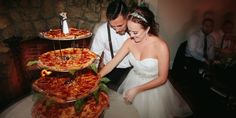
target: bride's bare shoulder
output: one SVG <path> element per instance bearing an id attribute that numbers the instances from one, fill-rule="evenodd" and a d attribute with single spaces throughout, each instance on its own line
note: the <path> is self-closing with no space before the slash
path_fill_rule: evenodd
<path id="1" fill-rule="evenodd" d="M 151 38 L 153 43 L 155 44 L 162 45 L 167 45 L 166 41 L 163 39 L 159 37 L 155 37 L 157 36 Z"/>

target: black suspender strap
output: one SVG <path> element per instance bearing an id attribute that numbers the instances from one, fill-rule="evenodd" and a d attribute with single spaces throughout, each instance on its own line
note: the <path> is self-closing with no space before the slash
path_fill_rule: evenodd
<path id="1" fill-rule="evenodd" d="M 110 50 L 111 55 L 112 59 L 114 57 L 112 44 L 110 30 L 109 23 L 107 23 L 108 37 Z"/>

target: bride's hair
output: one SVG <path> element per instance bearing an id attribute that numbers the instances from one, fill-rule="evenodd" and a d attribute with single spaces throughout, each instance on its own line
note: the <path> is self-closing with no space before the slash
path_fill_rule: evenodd
<path id="1" fill-rule="evenodd" d="M 146 28 L 150 27 L 150 29 L 148 33 L 150 33 L 150 34 L 158 36 L 159 30 L 159 24 L 155 21 L 155 17 L 152 11 L 148 8 L 144 6 L 140 7 L 142 6 L 139 6 L 135 8 L 128 16 L 128 20 L 130 20 L 136 23 L 138 23 L 142 25 L 144 29 L 148 29 Z"/>

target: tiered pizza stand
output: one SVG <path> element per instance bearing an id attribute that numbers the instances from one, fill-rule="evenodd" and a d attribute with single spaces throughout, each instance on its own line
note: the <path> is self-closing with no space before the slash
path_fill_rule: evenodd
<path id="1" fill-rule="evenodd" d="M 109 106 L 109 99 L 107 94 L 105 91 L 103 80 L 97 77 L 96 68 L 94 68 L 93 63 L 96 58 L 90 59 L 82 63 L 88 63 L 84 66 L 76 66 L 70 65 L 71 68 L 66 68 L 62 66 L 57 66 L 56 61 L 60 60 L 60 63 L 66 63 L 70 60 L 74 58 L 72 53 L 65 53 L 65 51 L 75 51 L 79 53 L 81 58 L 75 61 L 84 61 L 85 54 L 96 57 L 96 55 L 87 48 L 82 48 L 70 47 L 72 48 L 60 49 L 62 48 L 41 54 L 37 62 L 38 66 L 42 69 L 41 73 L 41 77 L 34 82 L 32 86 L 34 92 L 33 99 L 35 101 L 34 105 L 32 109 L 32 117 L 35 118 L 96 118 L 101 117 L 104 110 L 106 108 Z M 48 53 L 53 54 L 56 60 L 52 62 L 52 66 L 46 66 L 40 59 Z M 76 39 L 53 39 L 45 37 L 41 34 L 40 35 L 41 37 L 46 39 L 58 41 L 75 40 L 79 40 L 83 38 L 87 38 L 91 36 L 83 37 Z"/>

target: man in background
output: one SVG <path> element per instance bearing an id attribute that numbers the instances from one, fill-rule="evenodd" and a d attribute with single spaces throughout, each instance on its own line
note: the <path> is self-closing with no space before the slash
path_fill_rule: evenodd
<path id="1" fill-rule="evenodd" d="M 217 52 L 216 56 L 219 58 L 223 56 L 223 57 L 228 55 L 229 53 L 229 55 L 234 52 L 234 47 L 235 43 L 234 39 L 235 37 L 233 33 L 234 25 L 234 23 L 230 20 L 225 20 L 222 25 L 220 30 L 214 32 L 213 34 L 215 42 L 215 47 Z"/>
<path id="2" fill-rule="evenodd" d="M 214 22 L 212 19 L 208 18 L 204 19 L 203 19 L 201 28 L 198 30 L 192 33 L 187 41 L 187 44 L 185 56 L 187 57 L 188 67 L 190 69 L 194 76 L 198 76 L 200 71 L 204 68 L 209 64 L 211 63 L 214 58 L 215 53 L 214 50 L 214 40 L 212 35 L 210 34 L 213 32 L 214 26 Z"/>

